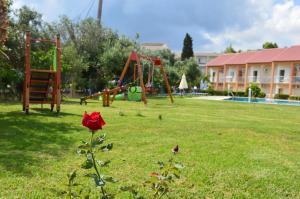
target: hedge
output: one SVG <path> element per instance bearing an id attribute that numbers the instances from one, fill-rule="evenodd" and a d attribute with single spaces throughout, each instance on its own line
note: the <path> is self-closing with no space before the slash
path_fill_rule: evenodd
<path id="1" fill-rule="evenodd" d="M 289 100 L 296 100 L 300 101 L 300 96 L 291 96 L 290 95 Z"/>
<path id="2" fill-rule="evenodd" d="M 276 99 L 281 99 L 285 100 L 289 99 L 289 95 L 285 94 L 277 94 L 273 97 Z"/>

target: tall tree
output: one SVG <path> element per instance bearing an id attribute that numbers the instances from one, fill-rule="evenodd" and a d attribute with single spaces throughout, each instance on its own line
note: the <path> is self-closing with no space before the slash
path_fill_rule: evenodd
<path id="1" fill-rule="evenodd" d="M 187 32 L 183 42 L 183 47 L 181 55 L 181 60 L 184 60 L 189 59 L 189 58 L 194 56 L 193 49 L 193 42 L 191 37 Z"/>
<path id="2" fill-rule="evenodd" d="M 8 10 L 8 1 L 6 0 L 0 0 L 0 44 L 4 43 L 7 38 L 7 32 L 8 22 L 7 18 Z"/>
<path id="3" fill-rule="evenodd" d="M 273 42 L 266 42 L 263 44 L 263 48 L 266 49 L 274 48 L 278 48 L 278 46 L 276 42 L 272 43 Z"/>
<path id="4" fill-rule="evenodd" d="M 224 52 L 227 53 L 236 53 L 236 50 L 232 47 L 231 43 L 225 50 Z"/>

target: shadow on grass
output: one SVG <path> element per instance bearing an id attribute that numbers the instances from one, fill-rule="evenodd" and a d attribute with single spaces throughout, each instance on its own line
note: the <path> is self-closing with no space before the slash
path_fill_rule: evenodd
<path id="1" fill-rule="evenodd" d="M 72 114 L 62 113 L 58 114 L 41 109 L 35 112 L 30 115 L 26 115 L 20 111 L 18 112 L 0 113 L 0 167 L 4 168 L 7 171 L 13 172 L 20 175 L 30 175 L 38 169 L 43 163 L 49 159 L 59 159 L 70 146 L 76 141 L 70 135 L 75 133 L 79 129 L 68 124 L 61 117 Z M 56 119 L 52 117 L 58 117 Z"/>

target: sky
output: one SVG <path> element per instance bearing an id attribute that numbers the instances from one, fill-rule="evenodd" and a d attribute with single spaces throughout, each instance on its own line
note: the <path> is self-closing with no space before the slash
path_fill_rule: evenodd
<path id="1" fill-rule="evenodd" d="M 276 42 L 280 47 L 284 47 L 300 44 L 300 0 L 103 0 L 103 9 L 102 22 L 104 26 L 109 27 L 121 34 L 134 38 L 137 32 L 140 34 L 140 43 L 149 42 L 157 42 L 166 43 L 171 50 L 179 53 L 182 49 L 184 36 L 188 32 L 193 39 L 193 45 L 194 51 L 217 52 L 223 51 L 227 46 L 231 45 L 237 50 L 244 50 L 257 49 L 261 48 L 263 43 L 267 41 Z M 58 20 L 60 15 L 67 15 L 73 20 L 79 20 L 88 17 L 97 17 L 97 12 L 98 0 L 14 0 L 13 8 L 17 9 L 24 5 L 31 7 L 42 14 L 44 20 L 49 22 Z"/>

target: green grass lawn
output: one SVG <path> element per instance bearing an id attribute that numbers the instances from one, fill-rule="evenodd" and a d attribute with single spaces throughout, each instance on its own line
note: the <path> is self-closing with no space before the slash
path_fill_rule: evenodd
<path id="1" fill-rule="evenodd" d="M 119 182 L 110 188 L 116 190 L 120 185 L 140 184 L 147 179 L 149 173 L 158 169 L 156 162 L 160 160 L 167 160 L 170 156 L 171 148 L 178 143 L 180 151 L 176 159 L 185 165 L 181 178 L 177 183 L 169 197 L 176 198 L 300 198 L 300 107 L 288 106 L 255 104 L 175 98 L 175 104 L 171 105 L 167 99 L 150 99 L 146 107 L 142 103 L 115 101 L 110 108 L 103 108 L 100 102 L 92 101 L 86 106 L 80 106 L 77 100 L 71 100 L 62 104 L 62 113 L 57 115 L 46 110 L 32 109 L 30 115 L 24 115 L 21 110 L 21 104 L 0 103 L 0 198 L 52 198 L 56 196 L 54 190 L 62 189 L 67 182 L 66 174 L 75 168 L 79 167 L 84 158 L 76 155 L 76 148 L 82 140 L 88 140 L 90 134 L 81 124 L 82 116 L 85 110 L 89 112 L 100 111 L 107 124 L 102 132 L 107 134 L 108 141 L 114 143 L 114 149 L 106 154 L 100 153 L 102 159 L 112 159 L 111 166 L 103 171 L 117 178 Z M 81 184 L 89 184 L 94 188 L 93 182 L 87 177 L 78 177 Z M 129 198 L 128 194 L 122 193 L 116 198 Z M 126 116 L 119 116 L 120 110 Z M 161 113 L 163 120 L 157 119 Z M 141 188 L 142 193 L 146 193 L 145 189 Z M 144 116 L 137 116 L 138 112 Z"/>

